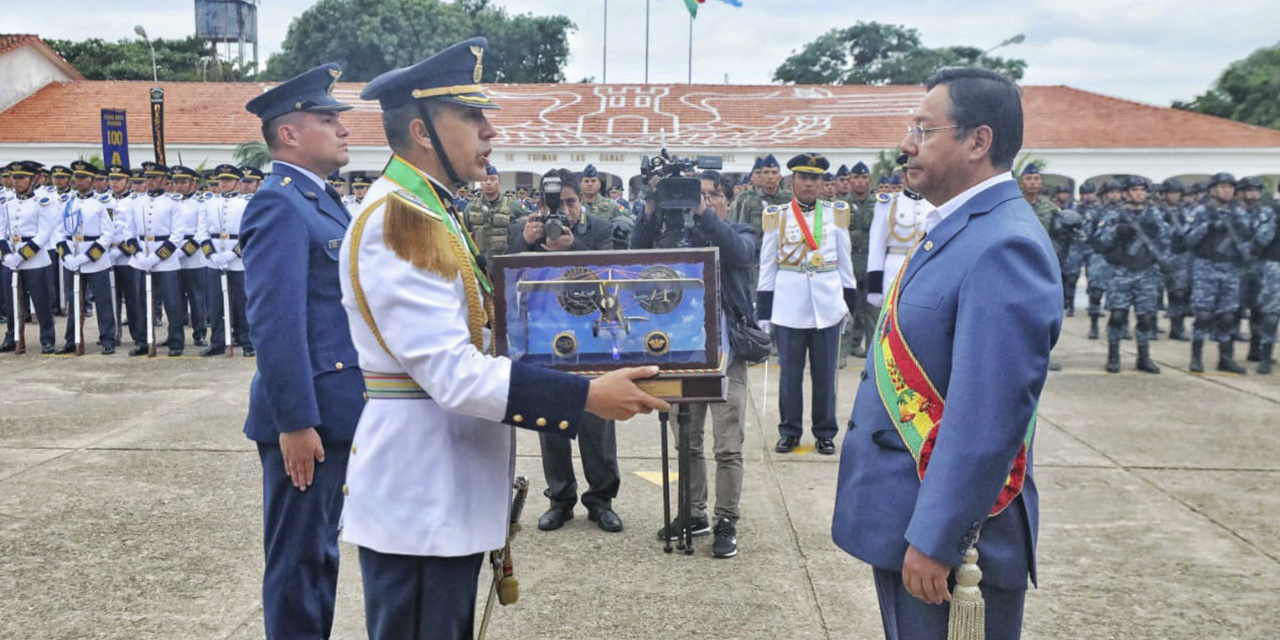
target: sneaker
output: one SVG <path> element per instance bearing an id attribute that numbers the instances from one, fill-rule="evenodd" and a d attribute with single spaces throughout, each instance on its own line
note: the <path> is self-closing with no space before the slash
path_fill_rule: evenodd
<path id="1" fill-rule="evenodd" d="M 692 537 L 700 537 L 710 535 L 711 531 L 708 519 L 705 515 L 700 517 L 695 517 L 691 519 Z M 678 517 L 669 524 L 658 531 L 657 535 L 660 540 L 678 540 L 680 536 L 681 530 Z"/>
<path id="2" fill-rule="evenodd" d="M 736 535 L 736 528 L 733 522 L 727 518 L 720 518 L 715 525 L 714 534 L 714 541 L 712 547 L 712 555 L 716 558 L 727 558 L 735 556 L 737 552 Z"/>

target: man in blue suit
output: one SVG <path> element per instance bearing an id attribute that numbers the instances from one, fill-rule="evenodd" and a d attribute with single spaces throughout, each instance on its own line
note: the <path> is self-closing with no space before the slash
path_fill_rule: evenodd
<path id="1" fill-rule="evenodd" d="M 363 403 L 363 381 L 341 301 L 338 258 L 349 215 L 335 191 L 322 179 L 348 163 L 347 135 L 338 114 L 352 107 L 337 102 L 330 93 L 341 72 L 332 62 L 294 78 L 251 100 L 245 108 L 262 119 L 264 136 L 273 160 L 273 169 L 245 210 L 240 234 L 251 341 L 257 349 L 257 373 L 252 382 L 245 434 L 257 443 L 263 471 L 265 568 L 262 596 L 267 639 L 328 639 L 332 625 L 339 561 L 337 537 L 348 454 Z"/>
<path id="2" fill-rule="evenodd" d="M 1034 418 L 1062 317 L 1062 285 L 1052 244 L 1009 172 L 1022 140 L 1023 122 L 1019 90 L 1006 77 L 979 69 L 946 69 L 928 80 L 928 92 L 902 145 L 909 184 L 938 208 L 926 222 L 927 232 L 889 288 L 842 451 L 832 532 L 836 545 L 872 565 L 887 639 L 941 639 L 947 636 L 950 575 L 976 543 L 986 608 L 985 631 L 987 640 L 1018 639 L 1028 578 L 1035 582 L 1034 552 L 1038 520 L 1038 497 L 1032 473 Z"/>

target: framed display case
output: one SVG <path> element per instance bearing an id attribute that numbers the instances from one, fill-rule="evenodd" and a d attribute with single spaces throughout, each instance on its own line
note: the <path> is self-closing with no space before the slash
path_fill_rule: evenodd
<path id="1" fill-rule="evenodd" d="M 724 401 L 727 360 L 727 335 L 721 323 L 718 253 L 717 248 L 695 249 L 528 253 L 493 257 L 490 268 L 495 300 L 494 339 L 497 354 L 522 362 L 587 376 L 597 376 L 622 367 L 657 365 L 662 373 L 641 383 L 646 392 L 669 401 Z"/>

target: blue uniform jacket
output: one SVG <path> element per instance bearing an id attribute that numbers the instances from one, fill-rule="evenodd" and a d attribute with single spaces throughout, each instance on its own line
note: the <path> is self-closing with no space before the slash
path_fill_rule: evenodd
<path id="1" fill-rule="evenodd" d="M 246 207 L 240 237 L 245 268 L 247 312 L 252 341 L 257 351 L 257 371 L 252 382 L 248 415 L 243 432 L 252 440 L 276 444 L 279 433 L 315 427 L 324 442 L 351 442 L 363 405 L 364 385 L 341 300 L 339 262 L 341 243 L 350 220 L 349 213 L 310 178 L 287 166 L 278 165 Z"/>
<path id="2" fill-rule="evenodd" d="M 899 323 L 908 344 L 946 402 L 938 438 L 923 482 L 916 475 L 915 463 L 891 421 L 877 391 L 871 359 L 863 373 L 841 457 L 832 532 L 836 545 L 877 568 L 900 571 L 908 543 L 935 559 L 955 568 L 981 528 L 978 546 L 984 583 L 1008 589 L 1026 589 L 1028 574 L 1035 582 L 1035 547 L 1038 524 L 1038 498 L 1029 451 L 1024 490 L 999 516 L 988 519 L 1017 453 L 1046 380 L 1050 351 L 1058 339 L 1062 316 L 1062 288 L 1058 262 L 1049 237 L 1012 180 L 981 191 L 926 235 L 909 265 L 900 298 Z"/>

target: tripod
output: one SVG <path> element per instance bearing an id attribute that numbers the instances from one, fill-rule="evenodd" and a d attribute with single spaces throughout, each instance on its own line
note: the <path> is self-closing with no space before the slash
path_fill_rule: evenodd
<path id="1" fill-rule="evenodd" d="M 691 464 L 688 453 L 689 441 L 689 429 L 691 422 L 691 411 L 688 403 L 678 403 L 677 408 L 677 430 L 678 500 L 679 528 L 678 541 L 675 548 L 683 551 L 686 556 L 694 555 L 693 544 L 691 510 L 691 494 L 689 478 Z M 669 412 L 659 412 L 659 418 L 661 433 L 661 452 L 664 528 L 671 522 L 670 507 L 669 452 L 668 438 Z M 664 552 L 671 553 L 673 548 L 671 537 L 664 533 Z"/>

